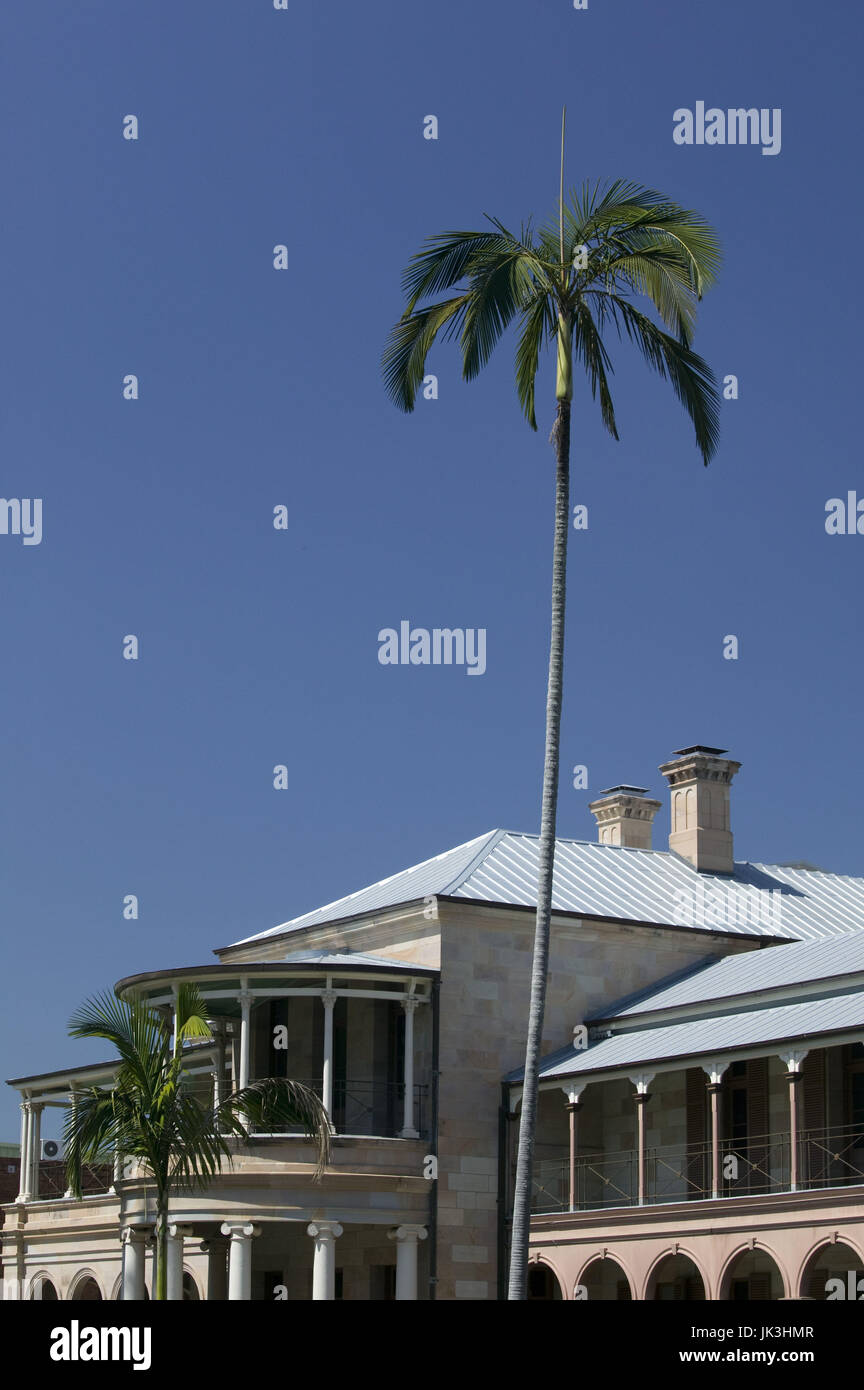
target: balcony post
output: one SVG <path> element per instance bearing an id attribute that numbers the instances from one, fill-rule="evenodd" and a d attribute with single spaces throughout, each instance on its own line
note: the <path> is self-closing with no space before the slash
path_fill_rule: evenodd
<path id="1" fill-rule="evenodd" d="M 578 1135 L 577 1130 L 578 1113 L 581 1108 L 581 1094 L 587 1083 L 565 1086 L 561 1088 L 568 1099 L 567 1110 L 569 1118 L 569 1165 L 568 1188 L 568 1209 L 571 1213 L 576 1210 L 576 1159 Z"/>
<path id="2" fill-rule="evenodd" d="M 240 1049 L 239 1068 L 239 1087 L 241 1091 L 249 1086 L 250 1078 L 251 1026 L 251 1010 L 254 996 L 247 989 L 247 983 L 244 979 L 241 991 L 238 997 L 241 1009 Z"/>
<path id="3" fill-rule="evenodd" d="M 645 1108 L 650 1098 L 648 1088 L 655 1074 L 644 1072 L 629 1077 L 630 1081 L 636 1088 L 634 1098 L 637 1108 L 638 1179 L 637 1199 L 640 1206 L 645 1204 L 647 1195 L 646 1169 L 645 1122 Z"/>
<path id="4" fill-rule="evenodd" d="M 414 1126 L 414 1014 L 420 1002 L 418 996 L 410 995 L 401 999 L 401 1006 L 405 1015 L 403 1089 L 403 1126 L 398 1137 L 413 1139 L 419 1138 L 419 1133 Z"/>
<path id="5" fill-rule="evenodd" d="M 802 1078 L 801 1066 L 809 1051 L 805 1050 L 795 1050 L 779 1055 L 787 1069 L 786 1078 L 788 1083 L 790 1138 L 790 1191 L 797 1191 L 799 1184 L 798 1157 L 798 1086 Z"/>
<path id="6" fill-rule="evenodd" d="M 719 1198 L 721 1192 L 720 1179 L 721 1175 L 720 1158 L 720 1096 L 722 1092 L 722 1078 L 729 1064 L 713 1061 L 702 1066 L 708 1078 L 707 1092 L 710 1098 L 711 1140 L 711 1175 L 712 1198 Z"/>
<path id="7" fill-rule="evenodd" d="M 328 978 L 328 988 L 322 991 L 321 998 L 324 1009 L 324 1026 L 322 1072 L 322 1102 L 332 1127 L 333 1091 L 333 1029 L 334 1009 L 338 994 L 330 987 Z"/>
<path id="8" fill-rule="evenodd" d="M 224 1099 L 225 1042 L 225 1037 L 222 1024 L 213 1021 L 211 1027 L 214 1037 L 215 1054 L 213 1076 L 213 1101 L 214 1111 L 219 1109 Z"/>
<path id="9" fill-rule="evenodd" d="M 20 1103 L 21 1117 L 21 1130 L 19 1176 L 19 1192 L 15 1201 L 24 1204 L 30 1200 L 29 1182 L 30 1172 L 30 1143 L 31 1127 L 30 1104 L 27 1100 Z"/>

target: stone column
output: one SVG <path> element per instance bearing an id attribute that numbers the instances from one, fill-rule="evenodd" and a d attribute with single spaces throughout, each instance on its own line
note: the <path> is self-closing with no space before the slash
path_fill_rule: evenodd
<path id="1" fill-rule="evenodd" d="M 403 1126 L 398 1137 L 409 1138 L 419 1138 L 419 1132 L 414 1126 L 414 1015 L 420 1002 L 417 996 L 406 996 L 401 1002 L 405 1017 L 403 1088 Z"/>
<path id="2" fill-rule="evenodd" d="M 337 997 L 336 992 L 331 989 L 327 989 L 322 992 L 321 997 L 324 1010 L 324 1025 L 322 1071 L 322 1101 L 332 1127 L 333 1088 L 333 1012 Z"/>
<path id="3" fill-rule="evenodd" d="M 640 1206 L 645 1204 L 647 1196 L 646 1155 L 645 1138 L 645 1109 L 650 1097 L 647 1089 L 655 1074 L 641 1073 L 629 1078 L 636 1088 L 634 1097 L 637 1108 L 638 1182 L 637 1199 Z"/>
<path id="4" fill-rule="evenodd" d="M 19 1186 L 19 1191 L 16 1201 L 20 1203 L 25 1203 L 31 1200 L 30 1186 L 31 1170 L 31 1108 L 29 1102 L 23 1101 L 20 1106 L 21 1112 L 21 1128 Z"/>
<path id="5" fill-rule="evenodd" d="M 718 1198 L 721 1194 L 720 1133 L 720 1097 L 722 1093 L 722 1077 L 729 1064 L 713 1061 L 702 1066 L 708 1078 L 707 1092 L 710 1098 L 711 1122 L 711 1176 L 712 1198 Z"/>
<path id="6" fill-rule="evenodd" d="M 183 1269 L 184 1239 L 193 1235 L 191 1227 L 170 1223 L 167 1228 L 165 1247 L 166 1251 L 166 1299 L 172 1301 L 183 1301 Z"/>
<path id="7" fill-rule="evenodd" d="M 30 1106 L 31 1112 L 31 1174 L 28 1184 L 31 1200 L 37 1200 L 39 1195 L 39 1183 L 41 1152 L 41 1116 L 45 1105 L 32 1101 Z"/>
<path id="8" fill-rule="evenodd" d="M 343 1228 L 337 1221 L 319 1221 L 308 1224 L 307 1234 L 314 1239 L 313 1285 L 312 1300 L 333 1300 L 335 1296 L 335 1240 L 342 1234 Z"/>
<path id="9" fill-rule="evenodd" d="M 232 1301 L 249 1301 L 251 1297 L 252 1269 L 252 1238 L 261 1234 L 261 1227 L 250 1222 L 224 1222 L 221 1227 L 222 1234 L 230 1237 L 228 1284 L 228 1299 Z"/>
<path id="10" fill-rule="evenodd" d="M 418 1284 L 418 1255 L 419 1241 L 426 1239 L 427 1231 L 423 1225 L 401 1225 L 388 1232 L 388 1238 L 396 1242 L 397 1257 L 396 1272 L 396 1301 L 416 1301 Z"/>
<path id="11" fill-rule="evenodd" d="M 227 1268 L 228 1240 L 221 1236 L 211 1236 L 201 1242 L 201 1249 L 208 1255 L 206 1297 L 207 1301 L 225 1301 L 228 1296 L 228 1273 Z"/>
<path id="12" fill-rule="evenodd" d="M 802 1078 L 802 1065 L 809 1051 L 798 1049 L 781 1055 L 781 1059 L 787 1067 L 786 1079 L 788 1084 L 790 1133 L 790 1191 L 797 1191 L 799 1184 L 798 1157 L 798 1086 Z"/>
<path id="13" fill-rule="evenodd" d="M 141 1226 L 125 1226 L 122 1232 L 122 1301 L 143 1301 L 145 1297 L 145 1276 L 146 1248 L 150 1235 L 150 1228 Z"/>

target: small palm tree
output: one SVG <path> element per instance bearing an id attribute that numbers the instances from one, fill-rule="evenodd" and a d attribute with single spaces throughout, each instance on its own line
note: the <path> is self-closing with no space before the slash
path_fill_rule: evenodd
<path id="1" fill-rule="evenodd" d="M 523 411 L 535 431 L 535 382 L 544 346 L 555 345 L 557 359 L 556 416 L 550 440 L 556 451 L 556 484 L 551 627 L 538 875 L 538 896 L 512 1228 L 509 1299 L 525 1298 L 539 1061 L 544 1019 L 555 847 L 563 677 L 566 560 L 569 514 L 570 438 L 574 358 L 584 369 L 605 426 L 614 439 L 619 439 L 609 379 L 613 367 L 603 334 L 611 328 L 635 345 L 648 365 L 669 381 L 693 424 L 698 449 L 706 466 L 718 442 L 719 395 L 714 374 L 691 347 L 698 301 L 714 279 L 721 260 L 715 232 L 701 216 L 634 182 L 586 183 L 564 202 L 564 123 L 562 119 L 560 195 L 556 218 L 535 232 L 529 222 L 517 236 L 494 217 L 485 231 L 447 231 L 430 237 L 402 275 L 407 307 L 391 334 L 382 363 L 387 392 L 399 408 L 412 412 L 430 348 L 439 336 L 459 338 L 465 380 L 476 378 L 505 330 L 516 321 L 516 388 Z M 663 327 L 641 311 L 633 300 L 641 296 L 657 311 Z M 456 287 L 456 294 L 434 298 Z"/>
<path id="2" fill-rule="evenodd" d="M 202 998 L 194 985 L 183 984 L 177 994 L 173 1045 L 169 1025 L 157 1010 L 138 1001 L 120 999 L 109 992 L 88 1000 L 75 1014 L 68 1025 L 71 1037 L 105 1039 L 115 1047 L 121 1061 L 116 1078 L 109 1088 L 93 1087 L 77 1093 L 63 1124 L 68 1184 L 71 1195 L 80 1198 L 83 1164 L 109 1161 L 115 1156 L 134 1161 L 155 1186 L 157 1259 L 154 1298 L 164 1300 L 167 1295 L 166 1245 L 169 1204 L 174 1191 L 206 1187 L 232 1159 L 229 1137 L 248 1140 L 255 1125 L 273 1130 L 300 1129 L 317 1143 L 316 1180 L 320 1180 L 330 1154 L 330 1124 L 319 1096 L 304 1085 L 287 1079 L 262 1079 L 232 1094 L 215 1108 L 196 1088 L 183 1064 L 190 1058 L 183 1045 L 212 1038 Z"/>

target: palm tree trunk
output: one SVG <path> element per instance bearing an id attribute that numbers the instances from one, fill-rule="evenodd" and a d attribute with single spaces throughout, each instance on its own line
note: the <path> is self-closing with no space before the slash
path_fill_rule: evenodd
<path id="1" fill-rule="evenodd" d="M 154 1283 L 154 1300 L 167 1301 L 167 1204 L 164 1208 L 160 1203 L 157 1207 L 156 1238 L 156 1269 Z"/>
<path id="2" fill-rule="evenodd" d="M 508 1300 L 524 1300 L 526 1291 L 532 1175 L 538 1092 L 538 1073 L 544 1021 L 556 831 L 564 645 L 566 582 L 566 559 L 569 519 L 570 400 L 559 399 L 553 436 L 556 452 L 556 490 L 550 654 L 547 694 L 545 754 L 539 851 L 538 891 L 529 1016 L 513 1210 Z"/>

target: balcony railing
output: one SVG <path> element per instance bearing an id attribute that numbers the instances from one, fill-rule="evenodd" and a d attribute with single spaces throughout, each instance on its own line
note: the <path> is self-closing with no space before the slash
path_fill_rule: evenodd
<path id="1" fill-rule="evenodd" d="M 719 1196 L 723 1198 L 791 1190 L 791 1148 L 789 1131 L 748 1137 L 746 1141 L 722 1140 L 719 1146 Z M 800 1132 L 797 1141 L 797 1189 L 814 1189 L 864 1183 L 864 1128 L 858 1125 Z M 712 1152 L 710 1142 L 699 1144 L 646 1148 L 644 1204 L 696 1201 L 712 1198 Z M 638 1205 L 638 1151 L 632 1150 L 594 1154 L 578 1154 L 575 1161 L 573 1207 L 574 1212 Z M 568 1160 L 545 1160 L 536 1165 L 533 1181 L 532 1211 L 539 1213 L 570 1210 L 570 1166 Z"/>
<path id="2" fill-rule="evenodd" d="M 334 1079 L 331 1120 L 337 1135 L 380 1137 L 397 1137 L 404 1127 L 404 1083 L 354 1079 Z M 413 1088 L 413 1126 L 422 1139 L 427 1136 L 428 1086 L 416 1083 Z M 321 1078 L 298 1078 L 321 1098 L 323 1091 Z"/>
<path id="3" fill-rule="evenodd" d="M 43 1200 L 62 1198 L 67 1190 L 67 1177 L 65 1163 L 54 1160 L 39 1160 L 38 1199 Z M 82 1195 L 89 1196 L 107 1193 L 113 1182 L 113 1165 L 86 1165 L 82 1165 L 81 1179 Z"/>

